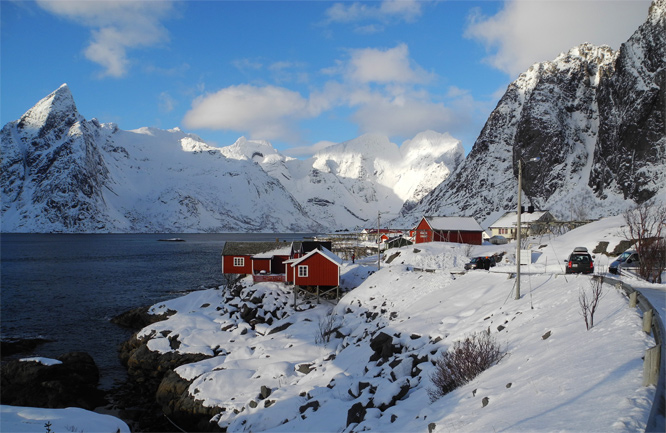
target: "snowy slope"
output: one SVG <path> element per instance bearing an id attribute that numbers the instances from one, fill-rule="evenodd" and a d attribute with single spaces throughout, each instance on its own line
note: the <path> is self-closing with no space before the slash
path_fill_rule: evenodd
<path id="1" fill-rule="evenodd" d="M 594 218 L 617 214 L 631 205 L 651 198 L 666 199 L 666 106 L 663 77 L 666 72 L 666 1 L 658 0 L 653 3 L 647 20 L 618 51 L 586 44 L 575 47 L 551 61 L 535 64 L 511 83 L 488 120 L 469 155 L 457 171 L 429 194 L 408 214 L 395 222 L 408 227 L 422 215 L 473 215 L 481 222 L 503 210 L 515 209 L 517 193 L 517 161 L 541 157 L 540 162 L 526 162 L 523 172 L 523 191 L 526 203 L 551 212 L 558 218 Z"/>
<path id="2" fill-rule="evenodd" d="M 553 239 L 533 239 L 539 246 L 523 277 L 521 300 L 512 300 L 514 280 L 506 277 L 515 267 L 510 253 L 493 271 L 473 271 L 461 276 L 449 272 L 461 269 L 466 261 L 463 245 L 434 243 L 398 249 L 399 256 L 372 274 L 374 264 L 344 263 L 343 272 L 345 283 L 357 287 L 334 306 L 305 302 L 294 312 L 290 289 L 278 283 L 262 283 L 244 288 L 240 296 L 229 301 L 229 293 L 222 289 L 203 290 L 152 307 L 154 314 L 172 310 L 179 311 L 168 320 L 148 326 L 140 332 L 153 352 L 208 353 L 209 359 L 176 368 L 177 375 L 190 382 L 188 393 L 205 406 L 226 408 L 213 420 L 229 432 L 376 431 L 494 431 L 498 430 L 630 432 L 644 430 L 655 388 L 641 386 L 644 351 L 655 343 L 652 338 L 641 331 L 642 321 L 638 310 L 627 308 L 627 299 L 612 286 L 605 286 L 593 329 L 586 331 L 578 301 L 579 291 L 590 289 L 591 276 L 564 276 L 558 261 L 576 245 L 592 247 L 605 239 L 612 248 L 619 239 L 620 219 L 606 219 Z M 466 385 L 433 402 L 428 397 L 434 361 L 458 341 L 477 332 L 489 332 L 507 352 L 503 359 Z M 392 348 L 387 359 L 377 359 L 371 342 L 383 332 L 392 337 Z M 245 304 L 263 317 L 272 317 L 272 323 L 247 324 L 239 315 Z M 315 342 L 321 325 L 330 318 L 337 330 L 328 344 Z M 514 245 L 476 247 L 472 254 L 487 254 L 502 249 L 511 252 Z M 364 408 L 360 419 L 348 425 L 347 413 L 359 405 Z M 262 385 L 271 391 L 269 397 L 260 397 Z M 661 291 L 661 304 L 666 285 L 651 285 Z M 413 268 L 429 268 L 435 272 L 415 272 Z M 269 332 L 289 323 L 289 327 L 277 332 Z"/>

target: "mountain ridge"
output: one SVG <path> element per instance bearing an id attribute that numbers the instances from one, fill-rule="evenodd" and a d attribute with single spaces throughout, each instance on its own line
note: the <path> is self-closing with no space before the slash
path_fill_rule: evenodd
<path id="1" fill-rule="evenodd" d="M 293 231 L 312 232 L 361 227 L 375 214 L 375 205 L 390 206 L 396 213 L 405 201 L 402 197 L 417 197 L 423 182 L 400 171 L 413 169 L 400 163 L 403 158 L 397 146 L 384 137 L 368 135 L 333 146 L 304 161 L 283 156 L 268 142 L 240 138 L 232 145 L 220 148 L 207 144 L 199 137 L 176 128 L 168 130 L 146 127 L 126 132 L 113 123 L 103 124 L 96 119 L 88 121 L 79 114 L 69 87 L 65 83 L 29 110 L 18 120 L 5 125 L 0 133 L 2 141 L 2 232 L 126 232 Z M 459 142 L 448 135 L 433 133 L 426 152 L 421 155 L 418 144 L 410 146 L 410 157 L 433 161 L 447 173 L 453 169 L 444 165 L 462 161 L 462 148 Z M 387 161 L 384 157 L 388 145 L 394 147 L 394 156 Z M 399 194 L 392 189 L 399 180 L 402 188 Z M 423 171 L 432 166 L 426 162 Z"/>

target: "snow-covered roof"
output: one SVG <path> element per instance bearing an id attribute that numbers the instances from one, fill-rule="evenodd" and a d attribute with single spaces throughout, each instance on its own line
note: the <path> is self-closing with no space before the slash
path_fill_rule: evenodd
<path id="1" fill-rule="evenodd" d="M 280 249 L 285 245 L 280 242 L 253 242 L 249 241 L 245 242 L 227 241 L 224 245 L 222 252 L 222 255 L 256 255 Z"/>
<path id="2" fill-rule="evenodd" d="M 437 230 L 475 231 L 483 231 L 483 229 L 473 217 L 454 217 L 432 216 L 425 216 L 425 218 L 432 229 Z"/>
<path id="3" fill-rule="evenodd" d="M 317 249 L 313 250 L 301 257 L 297 259 L 288 260 L 284 263 L 288 263 L 294 266 L 304 261 L 313 255 L 318 253 L 323 255 L 324 257 L 333 262 L 339 266 L 342 264 L 342 260 L 335 254 L 326 248 L 322 247 L 321 249 Z"/>
<path id="4" fill-rule="evenodd" d="M 291 245 L 286 247 L 280 248 L 254 255 L 253 258 L 256 259 L 270 259 L 275 256 L 290 256 L 291 252 Z"/>
<path id="5" fill-rule="evenodd" d="M 490 228 L 497 227 L 515 227 L 517 223 L 517 212 L 513 211 L 511 212 L 507 212 L 495 222 L 489 226 Z M 536 212 L 529 213 L 521 212 L 521 225 L 539 221 L 545 216 L 550 216 L 550 213 L 547 211 L 534 211 Z"/>

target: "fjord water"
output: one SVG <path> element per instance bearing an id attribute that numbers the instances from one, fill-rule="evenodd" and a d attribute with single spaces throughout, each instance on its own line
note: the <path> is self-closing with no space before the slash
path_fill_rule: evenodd
<path id="1" fill-rule="evenodd" d="M 176 297 L 185 292 L 221 284 L 221 253 L 225 240 L 301 240 L 305 234 L 274 234 L 0 234 L 1 253 L 0 262 L 1 306 L 0 327 L 2 339 L 25 338 L 44 338 L 52 341 L 37 347 L 33 353 L 20 356 L 41 356 L 54 358 L 66 352 L 85 351 L 93 357 L 100 370 L 102 388 L 107 389 L 126 375 L 117 358 L 117 346 L 131 336 L 132 332 L 109 322 L 112 317 L 136 307 L 145 306 Z M 185 242 L 165 242 L 159 240 L 179 238 Z"/>

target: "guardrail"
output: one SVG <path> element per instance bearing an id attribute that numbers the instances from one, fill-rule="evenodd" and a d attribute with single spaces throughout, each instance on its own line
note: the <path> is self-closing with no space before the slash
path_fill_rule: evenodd
<path id="1" fill-rule="evenodd" d="M 612 285 L 617 289 L 626 293 L 630 301 L 630 307 L 638 307 L 643 313 L 643 330 L 652 335 L 655 341 L 655 346 L 647 350 L 644 360 L 644 386 L 656 385 L 656 391 L 646 426 L 645 432 L 663 432 L 663 426 L 660 421 L 666 414 L 666 348 L 663 343 L 666 332 L 662 320 L 657 311 L 647 298 L 632 286 L 616 278 L 601 276 L 604 283 Z"/>

